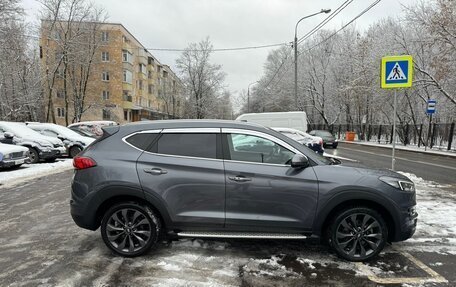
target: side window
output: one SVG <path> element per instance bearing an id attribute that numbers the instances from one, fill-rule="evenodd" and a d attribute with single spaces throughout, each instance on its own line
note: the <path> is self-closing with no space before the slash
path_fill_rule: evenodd
<path id="1" fill-rule="evenodd" d="M 159 134 L 157 133 L 139 133 L 134 135 L 127 138 L 126 141 L 127 142 L 132 145 L 142 150 L 148 150 L 148 147 L 158 138 Z"/>
<path id="2" fill-rule="evenodd" d="M 50 130 L 42 130 L 42 132 L 41 133 L 46 136 L 57 137 L 58 135 L 58 134 Z"/>
<path id="3" fill-rule="evenodd" d="M 158 139 L 157 151 L 159 154 L 163 154 L 185 156 L 197 157 L 206 158 L 211 158 L 215 160 L 217 152 L 217 135 L 214 133 L 165 133 Z"/>
<path id="4" fill-rule="evenodd" d="M 291 160 L 295 153 L 274 142 L 264 138 L 257 136 L 242 134 L 232 134 L 227 134 L 229 154 L 231 160 L 260 163 L 279 164 L 290 164 Z"/>

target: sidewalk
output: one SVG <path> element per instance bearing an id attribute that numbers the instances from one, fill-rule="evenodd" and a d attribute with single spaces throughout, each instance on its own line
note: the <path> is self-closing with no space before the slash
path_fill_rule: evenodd
<path id="1" fill-rule="evenodd" d="M 396 144 L 396 150 L 410 151 L 415 152 L 442 156 L 455 157 L 456 159 L 456 151 L 452 150 L 448 151 L 448 150 L 443 151 L 435 150 L 431 150 L 427 149 L 425 152 L 424 147 L 417 148 L 419 147 L 413 146 L 404 146 L 400 144 Z M 369 146 L 385 148 L 390 149 L 392 149 L 392 144 L 379 144 L 375 142 L 350 141 L 340 140 L 340 142 L 349 144 L 353 144 Z"/>

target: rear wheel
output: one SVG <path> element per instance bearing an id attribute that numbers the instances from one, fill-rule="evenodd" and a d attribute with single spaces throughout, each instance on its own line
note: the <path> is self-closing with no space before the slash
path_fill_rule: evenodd
<path id="1" fill-rule="evenodd" d="M 29 147 L 30 157 L 31 163 L 37 163 L 39 160 L 39 154 L 37 150 L 35 148 Z"/>
<path id="2" fill-rule="evenodd" d="M 376 210 L 365 207 L 351 207 L 337 214 L 329 227 L 328 234 L 330 245 L 340 257 L 350 261 L 363 261 L 370 260 L 381 252 L 387 242 L 388 234 L 388 230 L 385 222 L 381 215 Z"/>
<path id="3" fill-rule="evenodd" d="M 152 247 L 156 245 L 158 240 L 161 227 L 159 218 L 153 212 L 149 207 L 133 202 L 117 204 L 110 208 L 105 214 L 102 220 L 101 227 L 101 234 L 105 243 L 111 250 L 120 255 L 128 257 L 132 257 L 141 255 L 145 253 Z"/>

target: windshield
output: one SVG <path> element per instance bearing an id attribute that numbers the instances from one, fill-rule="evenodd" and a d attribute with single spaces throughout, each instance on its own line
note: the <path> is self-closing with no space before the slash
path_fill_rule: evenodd
<path id="1" fill-rule="evenodd" d="M 49 127 L 49 129 L 54 131 L 63 136 L 67 138 L 79 138 L 81 135 L 68 128 L 58 125 L 53 125 Z"/>

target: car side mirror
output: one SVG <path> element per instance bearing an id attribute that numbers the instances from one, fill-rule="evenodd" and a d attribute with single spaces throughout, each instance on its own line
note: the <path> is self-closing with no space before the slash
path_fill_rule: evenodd
<path id="1" fill-rule="evenodd" d="M 13 137 L 16 135 L 13 135 L 15 134 L 10 132 L 6 132 L 3 134 L 4 138 L 9 139 L 15 138 Z"/>
<path id="2" fill-rule="evenodd" d="M 309 166 L 309 161 L 307 157 L 303 155 L 299 154 L 295 154 L 292 159 L 291 162 L 291 167 L 296 168 L 304 168 Z"/>

